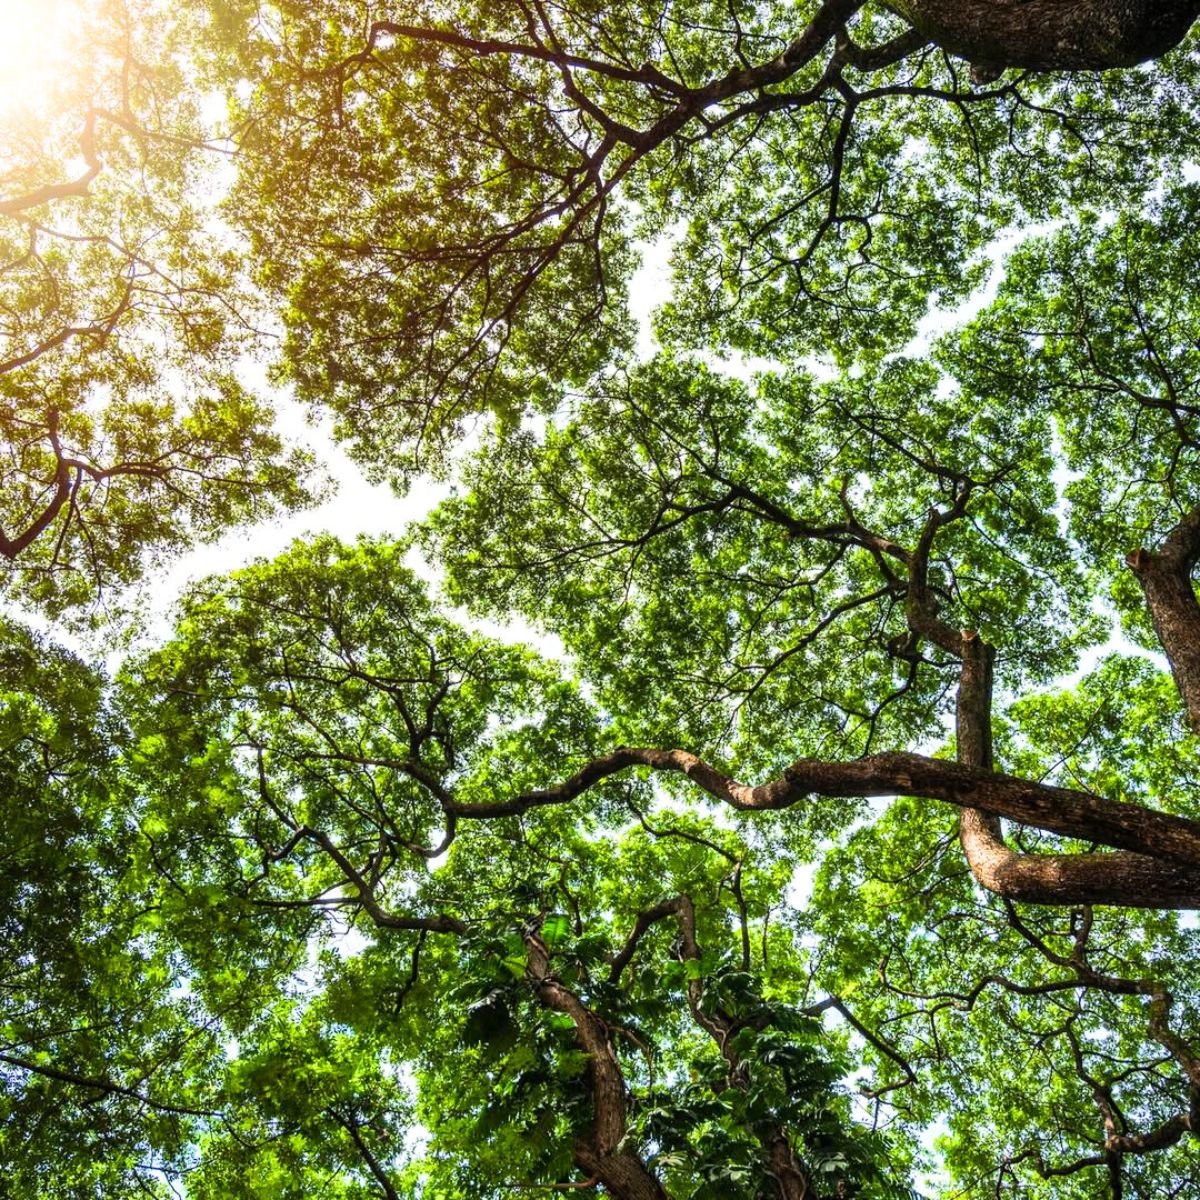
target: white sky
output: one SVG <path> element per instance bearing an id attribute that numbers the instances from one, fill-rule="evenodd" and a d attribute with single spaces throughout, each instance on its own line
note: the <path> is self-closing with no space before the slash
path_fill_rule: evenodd
<path id="1" fill-rule="evenodd" d="M 259 394 L 272 394 L 280 415 L 279 426 L 285 436 L 313 450 L 323 462 L 336 487 L 332 495 L 321 505 L 280 518 L 232 530 L 212 544 L 197 547 L 180 556 L 171 567 L 145 585 L 149 625 L 141 633 L 153 641 L 169 634 L 171 607 L 189 585 L 211 574 L 232 571 L 260 557 L 272 557 L 284 551 L 295 539 L 327 531 L 348 542 L 361 534 L 376 536 L 400 535 L 409 523 L 421 520 L 450 491 L 447 484 L 419 480 L 405 496 L 397 496 L 388 484 L 369 484 L 358 467 L 332 437 L 330 420 L 310 425 L 300 405 L 269 383 L 261 363 L 247 362 L 241 372 L 243 382 Z M 643 248 L 643 263 L 631 283 L 632 309 L 639 326 L 638 355 L 648 358 L 657 349 L 651 327 L 652 312 L 669 296 L 669 238 Z M 546 653 L 559 649 L 554 640 L 539 636 L 520 621 L 503 628 L 488 624 L 489 631 L 535 643 Z"/>
<path id="2" fill-rule="evenodd" d="M 19 112 L 39 112 L 54 104 L 59 84 L 70 76 L 69 64 L 73 50 L 71 32 L 75 27 L 79 11 L 79 0 L 0 0 L 0 118 L 10 117 Z"/>

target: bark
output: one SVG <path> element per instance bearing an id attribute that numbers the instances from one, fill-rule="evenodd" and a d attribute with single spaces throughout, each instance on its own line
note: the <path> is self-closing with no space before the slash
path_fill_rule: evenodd
<path id="1" fill-rule="evenodd" d="M 1095 797 L 1082 805 L 1064 789 L 1015 796 L 1007 791 L 1011 778 L 993 772 L 991 724 L 994 648 L 971 630 L 958 634 L 939 617 L 937 602 L 927 586 L 928 559 L 938 530 L 965 514 L 970 495 L 970 484 L 962 486 L 951 509 L 931 509 L 918 545 L 910 558 L 906 618 L 911 632 L 932 642 L 961 662 L 956 714 L 957 769 L 971 772 L 977 782 L 948 791 L 924 769 L 905 773 L 905 783 L 918 783 L 913 793 L 901 786 L 894 790 L 960 804 L 960 842 L 977 883 L 1009 900 L 1057 905 L 1104 904 L 1157 908 L 1195 908 L 1200 902 L 1200 861 L 1194 856 L 1200 824 L 1170 816 L 1171 833 L 1159 821 L 1167 815 L 1140 808 L 1137 818 L 1124 806 Z M 1001 818 L 1132 853 L 1037 855 L 1015 853 L 1004 842 Z M 1200 520 L 1195 530 L 1175 531 L 1194 555 L 1200 543 Z M 1163 832 L 1162 838 L 1141 826 L 1143 818 Z M 1175 841 L 1177 832 L 1188 845 Z"/>
<path id="2" fill-rule="evenodd" d="M 808 1178 L 786 1135 L 780 1130 L 769 1140 L 768 1157 L 770 1175 L 780 1200 L 813 1200 L 814 1194 L 810 1187 Z"/>
<path id="3" fill-rule="evenodd" d="M 665 901 L 639 914 L 624 947 L 611 961 L 609 975 L 609 983 L 616 986 L 625 969 L 632 960 L 638 945 L 648 929 L 658 921 L 669 915 L 677 914 L 680 909 L 681 900 L 677 897 Z"/>
<path id="4" fill-rule="evenodd" d="M 993 807 L 965 807 L 960 816 L 960 841 L 975 879 L 985 888 L 1014 901 L 1049 904 L 1114 904 L 1129 907 L 1194 908 L 1200 900 L 1200 872 L 1194 862 L 1164 861 L 1163 844 L 1122 839 L 1104 841 L 1152 853 L 1133 853 L 1050 855 L 1019 854 L 1005 844 L 1000 817 Z M 994 648 L 973 634 L 964 634 L 957 710 L 956 737 L 959 762 L 966 767 L 990 770 L 992 759 L 990 718 Z M 1077 823 L 1075 837 L 1086 837 L 1087 816 Z M 1058 816 L 1066 817 L 1071 806 L 1068 801 Z M 1061 823 L 1056 832 L 1069 832 Z M 1039 823 L 1048 829 L 1053 820 Z"/>
<path id="5" fill-rule="evenodd" d="M 548 950 L 539 936 L 530 934 L 525 940 L 528 952 L 527 971 L 536 995 L 542 1004 L 571 1018 L 580 1048 L 588 1055 L 594 1112 L 593 1128 L 589 1135 L 578 1140 L 574 1149 L 575 1163 L 580 1169 L 599 1182 L 618 1200 L 669 1200 L 667 1194 L 637 1155 L 620 1147 L 627 1129 L 627 1104 L 624 1077 L 604 1022 L 550 972 Z"/>
<path id="6" fill-rule="evenodd" d="M 1196 1131 L 1196 1126 L 1193 1122 L 1192 1111 L 1178 1114 L 1149 1132 L 1142 1134 L 1113 1135 L 1106 1139 L 1106 1149 L 1124 1154 L 1128 1153 L 1143 1154 L 1167 1148 L 1179 1142 L 1185 1134 Z M 1197 1105 L 1193 1104 L 1193 1112 Z"/>
<path id="7" fill-rule="evenodd" d="M 998 819 L 968 808 L 960 816 L 960 838 L 975 880 L 988 890 L 1018 902 L 1054 905 L 1106 904 L 1134 908 L 1167 909 L 1192 909 L 1200 907 L 1200 871 L 1146 856 L 1121 852 L 1093 854 L 1051 855 L 1020 854 L 1009 849 L 1001 837 Z"/>
<path id="8" fill-rule="evenodd" d="M 977 66 L 979 79 L 986 80 L 1008 67 L 1036 70 L 1100 70 L 1127 67 L 1162 56 L 1181 41 L 1200 14 L 1200 0 L 893 0 L 888 6 L 908 21 L 924 37 Z"/>
<path id="9" fill-rule="evenodd" d="M 994 648 L 977 636 L 970 638 L 964 635 L 962 640 L 960 682 L 956 705 L 956 740 L 958 761 L 966 766 L 988 770 L 992 767 L 991 711 L 994 659 Z M 1004 844 L 1001 820 L 994 812 L 970 806 L 960 813 L 960 841 L 973 875 L 984 888 L 1003 895 L 1029 884 L 1016 855 Z"/>
<path id="10" fill-rule="evenodd" d="M 101 468 L 65 453 L 60 440 L 58 411 L 52 409 L 46 413 L 46 438 L 56 458 L 54 481 L 48 483 L 42 494 L 51 493 L 41 511 L 21 533 L 9 536 L 0 531 L 0 555 L 11 561 L 41 537 L 66 508 L 69 520 L 74 509 L 77 490 L 85 477 L 97 484 L 120 477 L 132 477 L 147 480 L 162 480 L 168 469 L 159 463 L 133 462 Z M 0 365 L 0 373 L 33 358 L 56 342 L 51 338 L 37 352 Z M 114 321 L 129 308 L 129 288 L 124 297 L 110 316 Z M 66 331 L 62 341 L 86 330 L 72 328 Z"/>
<path id="11" fill-rule="evenodd" d="M 603 779 L 635 766 L 679 773 L 709 794 L 745 812 L 783 809 L 813 798 L 906 795 L 934 799 L 1013 820 L 1021 824 L 1178 864 L 1191 882 L 1191 894 L 1200 899 L 1200 822 L 1070 789 L 1041 784 L 966 763 L 958 763 L 905 752 L 886 752 L 847 762 L 801 759 L 788 766 L 780 777 L 757 786 L 739 783 L 692 753 L 678 749 L 624 747 L 593 761 L 562 784 L 497 803 L 453 803 L 449 810 L 459 818 L 481 819 L 518 814 L 540 806 L 570 802 Z"/>
<path id="12" fill-rule="evenodd" d="M 1200 555 L 1200 509 L 1195 509 L 1182 519 L 1155 553 L 1142 547 L 1130 554 L 1127 561 L 1141 585 L 1156 634 L 1168 658 L 1175 681 L 1193 728 L 1200 729 L 1200 607 L 1192 583 L 1192 572 Z"/>

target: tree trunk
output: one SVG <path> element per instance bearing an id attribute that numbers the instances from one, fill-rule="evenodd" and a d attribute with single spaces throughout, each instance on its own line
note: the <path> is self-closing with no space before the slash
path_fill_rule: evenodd
<path id="1" fill-rule="evenodd" d="M 893 0 L 888 6 L 941 48 L 974 64 L 980 79 L 991 78 L 1007 67 L 1037 70 L 1088 71 L 1127 67 L 1159 57 L 1177 45 L 1200 14 L 1200 0 Z"/>
<path id="2" fill-rule="evenodd" d="M 1127 557 L 1127 562 L 1141 585 L 1156 634 L 1168 659 L 1179 692 L 1193 728 L 1200 731 L 1200 610 L 1191 577 L 1200 555 L 1200 507 L 1189 512 L 1170 533 L 1156 553 L 1141 547 Z"/>
<path id="3" fill-rule="evenodd" d="M 573 1148 L 576 1166 L 602 1185 L 615 1200 L 671 1200 L 637 1154 L 622 1145 L 628 1125 L 625 1081 L 605 1023 L 551 973 L 547 948 L 538 934 L 528 934 L 525 939 L 527 950 L 527 972 L 539 1000 L 545 1007 L 569 1016 L 575 1025 L 577 1043 L 588 1056 L 594 1113 L 593 1127 L 589 1135 L 579 1138 Z"/>

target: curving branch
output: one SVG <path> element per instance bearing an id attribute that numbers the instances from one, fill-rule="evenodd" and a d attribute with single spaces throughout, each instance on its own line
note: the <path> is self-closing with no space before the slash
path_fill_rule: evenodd
<path id="1" fill-rule="evenodd" d="M 628 1109 L 624 1076 L 614 1050 L 608 1026 L 551 972 L 547 945 L 536 932 L 526 933 L 527 976 L 541 1005 L 568 1016 L 574 1024 L 577 1042 L 588 1057 L 594 1112 L 591 1134 L 578 1139 L 573 1152 L 576 1166 L 591 1178 L 599 1181 L 618 1200 L 669 1200 L 666 1192 L 638 1155 L 625 1144 Z"/>
<path id="2" fill-rule="evenodd" d="M 446 914 L 419 917 L 397 914 L 386 910 L 378 899 L 373 881 L 354 865 L 343 849 L 326 833 L 295 821 L 272 796 L 267 785 L 263 755 L 260 747 L 257 757 L 259 794 L 264 803 L 292 834 L 283 849 L 264 852 L 263 872 L 256 878 L 264 878 L 272 860 L 278 861 L 302 841 L 308 841 L 319 847 L 338 868 L 347 882 L 355 888 L 356 895 L 350 898 L 328 897 L 328 890 L 316 898 L 293 901 L 257 900 L 256 904 L 265 907 L 312 907 L 356 905 L 366 913 L 377 927 L 422 933 L 443 933 L 461 935 L 467 932 L 468 926 L 464 921 Z"/>
<path id="3" fill-rule="evenodd" d="M 1181 519 L 1156 551 L 1140 548 L 1130 553 L 1126 560 L 1142 588 L 1155 632 L 1167 657 L 1178 689 L 1193 727 L 1200 730 L 1200 608 L 1192 582 L 1192 572 L 1200 556 L 1200 508 L 1194 508 Z"/>
<path id="4" fill-rule="evenodd" d="M 96 149 L 96 125 L 98 117 L 110 115 L 93 107 L 86 115 L 84 127 L 79 143 L 86 169 L 74 180 L 38 187 L 20 195 L 0 200 L 0 216 L 14 217 L 57 200 L 86 195 L 91 184 L 99 174 L 103 166 Z"/>
<path id="5" fill-rule="evenodd" d="M 1055 788 L 1056 798 L 1044 797 L 1046 809 L 1036 815 L 1021 802 L 1010 808 L 984 785 L 975 790 L 938 791 L 936 781 L 932 789 L 897 793 L 923 795 L 960 804 L 960 842 L 975 880 L 983 887 L 1010 900 L 1053 905 L 1111 904 L 1155 908 L 1195 908 L 1200 900 L 1200 873 L 1193 849 L 1172 849 L 1153 834 L 1144 840 L 1131 829 L 1141 821 L 1117 802 L 1098 800 L 1100 808 L 1079 804 Z M 916 547 L 909 557 L 905 615 L 912 636 L 929 640 L 961 663 L 956 707 L 956 747 L 959 766 L 991 780 L 1009 779 L 993 771 L 991 719 L 995 648 L 972 630 L 956 631 L 940 617 L 938 601 L 927 583 L 929 558 L 939 531 L 965 516 L 976 482 L 966 477 L 954 479 L 955 499 L 945 510 L 931 508 Z M 1001 818 L 1130 853 L 1050 855 L 1016 853 L 1004 841 Z M 1200 832 L 1200 823 L 1173 816 L 1169 821 L 1189 841 Z M 1028 794 L 1034 809 L 1040 801 Z"/>
<path id="6" fill-rule="evenodd" d="M 631 961 L 642 938 L 653 925 L 668 916 L 679 914 L 682 901 L 679 896 L 664 901 L 639 914 L 624 946 L 612 959 L 609 974 L 609 983 L 615 985 Z"/>
<path id="7" fill-rule="evenodd" d="M 383 767 L 405 775 L 421 786 L 445 817 L 445 834 L 434 849 L 417 846 L 389 825 L 385 814 L 358 813 L 379 826 L 382 850 L 403 849 L 427 856 L 445 851 L 463 821 L 500 819 L 575 801 L 605 780 L 635 767 L 679 775 L 708 795 L 741 811 L 771 811 L 809 802 L 814 797 L 916 796 L 960 808 L 960 839 L 969 865 L 980 886 L 1014 901 L 1063 906 L 1107 904 L 1146 908 L 1200 908 L 1200 821 L 1135 804 L 1009 775 L 994 769 L 991 745 L 992 676 L 996 650 L 973 630 L 956 630 L 939 611 L 945 595 L 928 582 L 929 565 L 939 534 L 968 515 L 972 495 L 993 486 L 1009 467 L 988 479 L 976 480 L 946 469 L 942 473 L 952 500 L 942 508 L 931 507 L 912 550 L 869 530 L 859 522 L 843 493 L 844 522 L 810 524 L 798 519 L 743 484 L 720 478 L 735 502 L 796 537 L 858 547 L 869 553 L 884 581 L 867 599 L 903 598 L 908 635 L 901 635 L 905 655 L 918 662 L 920 642 L 930 642 L 960 665 L 956 720 L 958 762 L 898 751 L 872 754 L 849 762 L 797 759 L 777 778 L 758 784 L 742 783 L 686 749 L 623 746 L 594 758 L 562 781 L 493 801 L 465 801 L 420 761 L 420 731 L 432 729 L 434 698 L 420 730 L 411 714 L 405 717 L 413 743 L 408 757 L 376 759 L 342 749 L 330 733 L 314 725 L 328 747 L 299 757 Z M 1016 853 L 1004 841 L 1001 819 L 1112 851 L 1047 854 Z M 373 887 L 373 868 L 342 870 L 366 898 Z M 389 692 L 391 685 L 364 672 L 347 650 L 349 673 Z M 1168 550 L 1188 536 L 1200 540 L 1200 517 L 1168 540 Z"/>
<path id="8" fill-rule="evenodd" d="M 55 475 L 47 486 L 51 489 L 49 498 L 19 533 L 7 535 L 0 529 L 0 555 L 12 561 L 46 532 L 66 509 L 65 525 L 80 518 L 74 500 L 84 479 L 99 484 L 123 477 L 162 480 L 168 475 L 170 468 L 159 462 L 136 462 L 118 463 L 108 467 L 99 467 L 64 451 L 59 438 L 59 414 L 52 409 L 47 416 L 46 435 L 55 457 Z"/>
<path id="9" fill-rule="evenodd" d="M 842 110 L 829 147 L 827 179 L 806 198 L 826 208 L 803 252 L 788 263 L 801 271 L 833 230 L 848 220 L 868 224 L 868 216 L 843 214 L 842 173 L 857 111 L 864 96 L 847 82 L 843 72 L 879 73 L 926 52 L 929 40 L 920 30 L 908 30 L 876 46 L 857 44 L 849 34 L 852 21 L 868 0 L 825 0 L 789 44 L 772 56 L 755 62 L 739 50 L 735 65 L 692 82 L 674 61 L 667 70 L 652 61 L 637 66 L 615 54 L 565 45 L 544 8 L 524 5 L 525 36 L 508 29 L 469 31 L 436 22 L 376 21 L 353 54 L 300 68 L 299 80 L 328 82 L 332 124 L 340 128 L 346 121 L 345 89 L 360 73 L 394 69 L 387 55 L 394 40 L 446 61 L 440 65 L 486 79 L 490 59 L 539 65 L 558 77 L 553 86 L 576 116 L 569 133 L 559 119 L 556 99 L 545 110 L 566 161 L 535 161 L 492 123 L 477 130 L 488 154 L 497 149 L 511 168 L 539 175 L 544 183 L 521 208 L 450 244 L 424 244 L 400 251 L 412 265 L 450 264 L 452 276 L 420 303 L 397 336 L 407 345 L 417 337 L 441 345 L 451 324 L 462 337 L 441 363 L 428 362 L 430 388 L 416 405 L 446 404 L 446 413 L 458 412 L 463 384 L 488 386 L 522 305 L 548 269 L 570 249 L 582 249 L 597 266 L 594 303 L 583 295 L 570 323 L 575 332 L 602 312 L 604 285 L 600 248 L 612 204 L 626 178 L 659 148 L 708 139 L 735 123 L 831 102 Z M 480 296 L 482 306 L 466 332 L 457 307 L 469 293 Z M 983 98 L 957 89 L 941 97 L 960 105 Z M 375 249 L 354 241 L 343 248 L 356 260 Z M 613 89 L 637 95 L 633 106 L 613 98 Z M 781 90 L 803 72 L 802 85 Z M 394 261 L 395 247 L 378 248 Z"/>
<path id="10" fill-rule="evenodd" d="M 742 811 L 770 811 L 791 807 L 815 797 L 853 797 L 903 795 L 937 800 L 1054 833 L 1124 850 L 1125 854 L 1012 856 L 1029 862 L 1024 870 L 1007 861 L 990 869 L 1001 889 L 1018 879 L 1024 886 L 1019 898 L 1046 903 L 1083 903 L 1066 899 L 1080 888 L 1096 893 L 1095 903 L 1117 903 L 1140 907 L 1200 907 L 1200 822 L 1072 789 L 1043 784 L 979 767 L 905 752 L 886 752 L 847 762 L 799 759 L 777 778 L 758 785 L 742 784 L 687 750 L 623 747 L 591 762 L 562 783 L 495 803 L 452 802 L 447 810 L 461 820 L 519 815 L 535 808 L 572 802 L 602 780 L 636 766 L 679 774 L 706 793 Z"/>
<path id="11" fill-rule="evenodd" d="M 975 68 L 972 78 L 985 83 L 1010 66 L 1040 71 L 1094 71 L 1133 66 L 1165 54 L 1177 45 L 1200 14 L 1198 0 L 1158 0 L 1154 3 L 1113 3 L 1109 0 L 967 0 L 891 0 L 887 6 L 911 23 L 915 29 L 950 53 L 968 60 Z"/>

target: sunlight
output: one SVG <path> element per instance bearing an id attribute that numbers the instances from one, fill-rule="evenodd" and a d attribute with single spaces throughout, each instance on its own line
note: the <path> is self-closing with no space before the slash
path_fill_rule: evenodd
<path id="1" fill-rule="evenodd" d="M 83 0 L 0 0 L 0 118 L 10 118 L 25 113 L 42 113 L 52 104 L 60 82 L 70 75 L 79 23 L 83 13 Z"/>

